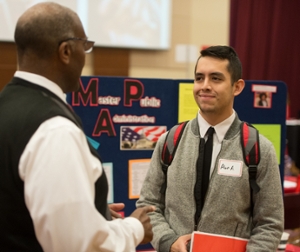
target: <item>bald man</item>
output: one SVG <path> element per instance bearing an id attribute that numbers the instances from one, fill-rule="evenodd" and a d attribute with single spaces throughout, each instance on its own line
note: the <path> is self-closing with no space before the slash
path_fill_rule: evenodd
<path id="1" fill-rule="evenodd" d="M 64 93 L 78 90 L 81 72 L 85 62 L 85 54 L 92 49 L 94 42 L 88 40 L 79 17 L 72 10 L 54 3 L 41 3 L 30 8 L 19 18 L 15 31 L 15 41 L 17 46 L 18 70 L 11 81 L 0 94 L 0 251 L 71 251 L 134 251 L 137 244 L 149 242 L 152 238 L 152 227 L 147 213 L 153 211 L 153 206 L 135 210 L 129 218 L 112 220 L 107 204 L 108 183 L 97 152 L 87 142 L 80 120 L 67 106 Z"/>

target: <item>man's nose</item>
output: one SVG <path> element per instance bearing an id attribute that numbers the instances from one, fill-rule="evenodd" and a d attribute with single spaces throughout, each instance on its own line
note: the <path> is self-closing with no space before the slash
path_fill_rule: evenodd
<path id="1" fill-rule="evenodd" d="M 210 82 L 208 78 L 205 78 L 203 82 L 202 88 L 204 89 L 208 89 L 212 86 L 210 86 Z"/>

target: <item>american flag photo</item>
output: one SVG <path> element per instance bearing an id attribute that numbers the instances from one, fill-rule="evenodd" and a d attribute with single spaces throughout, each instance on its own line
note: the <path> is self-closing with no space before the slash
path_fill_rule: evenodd
<path id="1" fill-rule="evenodd" d="M 166 132 L 167 128 L 166 126 L 121 126 L 121 130 L 120 128 L 121 134 L 121 144 L 120 149 L 123 150 L 132 150 L 136 149 L 140 150 L 143 149 L 145 150 L 154 149 L 157 141 L 160 136 L 165 132 Z"/>

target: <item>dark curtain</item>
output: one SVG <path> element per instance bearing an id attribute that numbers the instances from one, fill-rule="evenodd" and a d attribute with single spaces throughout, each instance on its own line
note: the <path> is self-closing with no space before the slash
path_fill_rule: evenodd
<path id="1" fill-rule="evenodd" d="M 290 111 L 290 116 L 299 118 L 300 114 L 300 0 L 231 0 L 230 12 L 230 44 L 238 53 L 243 65 L 243 78 L 247 80 L 277 80 L 284 81 L 288 88 Z"/>

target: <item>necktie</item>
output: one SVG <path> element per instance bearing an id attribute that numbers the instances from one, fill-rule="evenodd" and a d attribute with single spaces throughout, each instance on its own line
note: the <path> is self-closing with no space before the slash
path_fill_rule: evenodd
<path id="1" fill-rule="evenodd" d="M 194 194 L 196 206 L 196 210 L 194 218 L 195 218 L 195 230 L 197 230 L 197 225 L 199 221 L 199 219 L 204 203 L 205 195 L 208 187 L 209 181 L 210 167 L 211 161 L 213 133 L 214 133 L 214 128 L 210 127 L 207 132 L 208 137 L 206 143 L 204 139 L 205 138 L 200 138 L 199 147 L 199 155 L 197 160 L 196 169 L 197 169 L 196 176 L 196 183 L 194 189 Z"/>
<path id="2" fill-rule="evenodd" d="M 204 157 L 203 164 L 202 183 L 202 188 L 201 193 L 202 191 L 202 197 L 203 203 L 204 205 L 204 201 L 207 190 L 209 184 L 210 172 L 211 162 L 213 146 L 213 137 L 214 131 L 215 131 L 213 127 L 210 127 L 207 132 L 207 140 L 204 147 Z"/>

